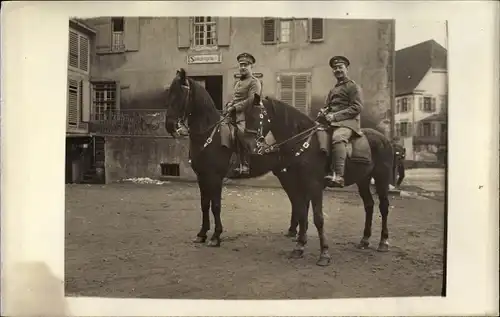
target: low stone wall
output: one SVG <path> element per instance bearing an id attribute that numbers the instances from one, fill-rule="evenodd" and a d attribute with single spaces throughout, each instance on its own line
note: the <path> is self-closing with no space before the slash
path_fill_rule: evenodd
<path id="1" fill-rule="evenodd" d="M 140 178 L 144 177 L 155 178 L 160 178 L 162 175 L 162 164 L 178 164 L 179 170 L 179 178 L 195 178 L 195 175 L 191 168 L 188 160 L 189 146 L 189 142 L 188 138 L 151 137 L 125 136 L 105 136 L 105 169 L 106 183 L 111 183 L 130 178 Z"/>

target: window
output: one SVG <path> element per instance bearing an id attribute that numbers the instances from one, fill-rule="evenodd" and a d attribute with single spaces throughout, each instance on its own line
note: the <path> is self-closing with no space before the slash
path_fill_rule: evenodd
<path id="1" fill-rule="evenodd" d="M 421 137 L 422 136 L 432 136 L 432 124 L 428 122 L 424 122 L 426 123 L 422 123 Z"/>
<path id="2" fill-rule="evenodd" d="M 280 23 L 280 35 L 279 39 L 281 43 L 288 43 L 290 42 L 291 28 L 291 20 L 281 20 Z"/>
<path id="3" fill-rule="evenodd" d="M 396 128 L 397 130 L 396 132 L 398 136 L 407 137 L 412 135 L 411 127 L 411 123 L 409 122 L 401 122 L 398 124 L 396 124 Z"/>
<path id="4" fill-rule="evenodd" d="M 68 62 L 69 66 L 75 70 L 84 71 L 82 72 L 88 73 L 89 69 L 90 51 L 89 38 L 82 34 L 73 30 L 69 30 L 69 47 Z"/>
<path id="5" fill-rule="evenodd" d="M 217 33 L 216 30 L 216 17 L 194 17 L 193 28 L 194 47 L 203 47 L 216 46 Z"/>
<path id="6" fill-rule="evenodd" d="M 118 105 L 117 86 L 116 82 L 103 82 L 101 83 L 94 83 L 93 88 L 93 120 L 104 120 L 111 119 L 113 114 L 118 110 Z"/>
<path id="7" fill-rule="evenodd" d="M 295 43 L 297 44 L 311 42 L 319 42 L 323 41 L 324 35 L 324 20 L 320 18 L 308 19 L 292 19 L 263 18 L 262 27 L 262 44 L 274 44 L 278 42 L 288 44 Z"/>
<path id="8" fill-rule="evenodd" d="M 401 112 L 404 112 L 402 113 L 408 112 L 408 99 L 405 97 L 403 97 L 401 101 Z"/>
<path id="9" fill-rule="evenodd" d="M 310 74 L 281 74 L 280 77 L 280 82 L 279 86 L 280 92 L 280 98 L 285 102 L 293 106 L 304 113 L 309 115 L 310 100 L 310 86 L 309 88 Z"/>
<path id="10" fill-rule="evenodd" d="M 78 126 L 78 110 L 81 103 L 81 95 L 80 82 L 74 79 L 68 78 L 68 85 L 67 90 L 68 88 L 67 103 L 67 121 L 68 125 L 74 127 Z"/>
<path id="11" fill-rule="evenodd" d="M 112 27 L 112 50 L 115 51 L 120 51 L 124 50 L 125 46 L 124 45 L 124 18 L 122 17 L 115 17 L 111 19 Z"/>
<path id="12" fill-rule="evenodd" d="M 436 98 L 428 96 L 426 96 L 420 98 L 420 110 L 426 112 L 435 112 L 436 110 Z"/>

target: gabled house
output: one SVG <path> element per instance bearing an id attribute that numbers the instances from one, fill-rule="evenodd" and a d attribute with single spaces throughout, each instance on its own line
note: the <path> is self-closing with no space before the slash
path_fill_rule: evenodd
<path id="1" fill-rule="evenodd" d="M 395 74 L 396 100 L 394 120 L 395 126 L 395 135 L 399 136 L 407 150 L 407 159 L 417 161 L 441 161 L 446 146 L 448 94 L 447 79 L 447 50 L 434 40 L 429 40 L 424 42 L 396 51 Z"/>

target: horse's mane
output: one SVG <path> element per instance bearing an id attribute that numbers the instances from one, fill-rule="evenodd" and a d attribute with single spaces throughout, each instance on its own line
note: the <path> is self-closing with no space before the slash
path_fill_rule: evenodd
<path id="1" fill-rule="evenodd" d="M 262 101 L 267 110 L 270 115 L 270 120 L 275 120 L 278 118 L 283 130 L 288 132 L 294 134 L 307 129 L 313 127 L 315 124 L 314 120 L 307 115 L 296 108 L 281 100 L 271 97 L 265 97 Z"/>

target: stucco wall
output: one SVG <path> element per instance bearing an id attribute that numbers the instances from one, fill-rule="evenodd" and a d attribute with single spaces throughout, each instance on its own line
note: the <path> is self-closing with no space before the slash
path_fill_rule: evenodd
<path id="1" fill-rule="evenodd" d="M 314 116 L 323 103 L 326 95 L 335 82 L 328 63 L 329 58 L 334 55 L 345 55 L 352 61 L 350 76 L 363 87 L 365 107 L 362 117 L 362 125 L 374 127 L 386 116 L 386 112 L 390 109 L 393 98 L 393 86 L 394 22 L 390 20 L 325 20 L 324 42 L 318 43 L 306 43 L 291 46 L 285 44 L 263 45 L 261 41 L 261 18 L 230 18 L 230 45 L 226 47 L 219 47 L 216 52 L 221 52 L 222 62 L 218 64 L 206 64 L 188 65 L 186 60 L 187 54 L 194 51 L 177 48 L 177 18 L 139 18 L 139 50 L 118 54 L 105 54 L 97 56 L 94 65 L 95 78 L 101 78 L 119 80 L 121 87 L 121 102 L 123 108 L 161 108 L 161 93 L 169 84 L 178 68 L 184 67 L 191 76 L 223 75 L 223 102 L 229 101 L 234 81 L 234 75 L 237 71 L 236 56 L 243 51 L 251 52 L 257 60 L 254 70 L 263 74 L 264 94 L 275 96 L 277 92 L 277 75 L 283 71 L 306 71 L 311 73 L 311 112 Z"/>
<path id="2" fill-rule="evenodd" d="M 180 173 L 180 177 L 185 178 L 194 178 L 195 176 L 188 162 L 188 138 L 182 138 L 175 139 L 169 138 L 129 137 L 113 137 L 109 136 L 105 138 L 105 162 L 106 182 L 109 183 L 128 178 L 149 177 L 153 179 L 161 176 L 161 163 L 179 164 Z"/>

